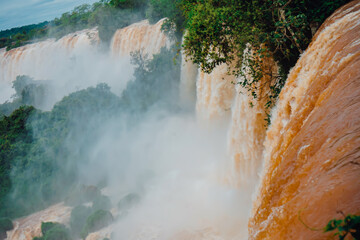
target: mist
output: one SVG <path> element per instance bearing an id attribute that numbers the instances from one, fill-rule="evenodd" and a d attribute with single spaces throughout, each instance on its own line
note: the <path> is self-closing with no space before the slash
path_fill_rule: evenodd
<path id="1" fill-rule="evenodd" d="M 154 49 L 135 48 L 131 55 L 127 52 L 104 51 L 97 41 L 96 28 L 68 35 L 57 41 L 49 40 L 17 49 L 18 53 L 13 53 L 15 58 L 20 54 L 12 71 L 3 72 L 1 82 L 8 87 L 3 89 L 7 92 L 16 74 L 28 75 L 36 80 L 47 80 L 49 94 L 43 96 L 42 102 L 35 107 L 42 110 L 38 115 L 33 115 L 27 122 L 33 138 L 37 141 L 36 149 L 31 147 L 28 154 L 37 158 L 37 151 L 44 152 L 46 159 L 53 159 L 60 170 L 56 176 L 57 180 L 46 185 L 35 181 L 34 175 L 42 174 L 37 165 L 29 165 L 25 170 L 18 166 L 12 172 L 13 177 L 23 174 L 25 179 L 30 180 L 30 193 L 42 200 L 40 206 L 31 210 L 39 209 L 63 200 L 63 196 L 70 191 L 76 181 L 76 186 L 99 186 L 103 195 L 110 197 L 112 205 L 111 211 L 115 220 L 110 227 L 112 239 L 245 239 L 247 235 L 247 220 L 250 213 L 250 192 L 240 191 L 226 183 L 226 170 L 227 148 L 226 123 L 209 124 L 205 121 L 197 119 L 191 104 L 180 101 L 180 76 L 181 60 L 174 49 L 167 47 L 168 41 Z M 124 210 L 116 207 L 117 203 L 129 194 L 136 194 L 140 200 L 136 205 Z M 21 183 L 15 184 L 10 200 L 19 198 Z M 133 40 L 139 38 L 118 34 L 117 37 L 121 37 L 131 45 Z M 164 36 L 159 33 L 145 37 L 154 38 L 154 42 Z M 53 125 L 52 121 L 57 121 L 64 126 Z M 23 206 L 28 207 L 29 203 L 20 202 Z M 48 165 L 49 161 L 45 159 L 44 165 Z M 183 77 L 181 81 L 189 81 Z M 144 21 L 143 27 L 148 27 Z M 61 175 L 66 173 L 66 179 Z"/>

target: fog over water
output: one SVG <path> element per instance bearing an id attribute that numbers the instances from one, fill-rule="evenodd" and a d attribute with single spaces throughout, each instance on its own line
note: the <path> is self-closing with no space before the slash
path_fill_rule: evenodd
<path id="1" fill-rule="evenodd" d="M 179 74 L 159 73 L 158 79 L 169 79 L 170 84 L 157 85 L 153 89 L 144 82 L 130 89 L 128 83 L 137 83 L 128 49 L 115 48 L 105 52 L 98 47 L 97 31 L 93 29 L 68 35 L 57 41 L 49 40 L 14 49 L 0 56 L 2 72 L 0 76 L 1 84 L 7 87 L 1 88 L 2 101 L 9 100 L 11 83 L 18 75 L 27 75 L 37 80 L 46 80 L 50 94 L 46 94 L 41 104 L 36 107 L 46 111 L 51 110 L 55 103 L 71 93 L 106 82 L 114 94 L 120 98 L 126 92 L 127 98 L 146 104 L 149 100 L 138 92 L 147 92 L 160 98 L 143 111 L 133 111 L 131 105 L 121 105 L 120 109 L 110 107 L 97 113 L 87 113 L 87 109 L 82 108 L 70 127 L 68 136 L 64 144 L 75 158 L 80 184 L 88 185 L 97 185 L 103 181 L 107 183 L 102 192 L 109 196 L 114 205 L 128 193 L 140 196 L 140 202 L 128 211 L 114 210 L 114 216 L 117 220 L 112 226 L 110 231 L 116 239 L 186 239 L 193 237 L 200 239 L 224 239 L 246 237 L 247 219 L 250 213 L 250 193 L 239 191 L 227 183 L 226 174 L 227 134 L 228 118 L 211 124 L 196 117 L 194 99 L 196 74 L 191 74 L 191 80 L 183 76 L 180 84 L 180 68 L 193 67 L 178 59 L 175 66 L 179 69 Z M 139 49 L 151 59 L 151 54 L 160 52 L 162 46 L 170 47 L 170 40 L 166 40 L 156 24 L 157 31 L 151 31 L 154 27 L 142 21 L 115 35 L 112 43 L 124 42 L 129 46 L 137 44 Z M 144 50 L 138 42 L 156 43 L 156 49 L 148 47 Z M 34 135 L 41 134 L 34 125 Z M 183 102 L 178 98 L 181 90 Z"/>

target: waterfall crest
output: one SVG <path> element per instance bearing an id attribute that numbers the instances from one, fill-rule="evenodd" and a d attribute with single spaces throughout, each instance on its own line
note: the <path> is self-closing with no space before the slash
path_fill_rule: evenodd
<path id="1" fill-rule="evenodd" d="M 154 24 L 155 25 L 150 25 L 148 20 L 140 21 L 142 22 L 135 23 L 127 27 L 117 30 L 114 35 L 111 42 L 111 51 L 114 56 L 130 56 L 131 52 L 143 50 L 145 54 L 148 54 L 150 58 L 154 54 L 158 53 L 162 47 L 171 47 L 172 42 L 161 29 L 163 22 L 164 24 L 165 19 L 163 19 Z"/>
<path id="2" fill-rule="evenodd" d="M 50 39 L 27 45 L 7 51 L 4 49 L 0 49 L 0 82 L 11 82 L 15 80 L 16 76 L 21 75 L 28 75 L 37 79 L 48 79 L 50 76 L 49 72 L 53 70 L 54 67 L 58 67 L 60 59 L 65 59 L 68 61 L 73 61 L 84 52 L 93 51 L 95 46 L 99 43 L 98 33 L 96 29 L 87 29 L 85 30 L 79 31 L 65 36 L 58 40 L 54 39 Z M 58 58 L 54 58 L 55 55 Z"/>

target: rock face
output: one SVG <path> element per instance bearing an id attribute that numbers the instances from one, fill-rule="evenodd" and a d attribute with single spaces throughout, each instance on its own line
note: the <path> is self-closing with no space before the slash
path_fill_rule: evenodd
<path id="1" fill-rule="evenodd" d="M 320 231 L 311 231 L 300 222 L 299 217 L 309 226 L 315 228 L 323 228 L 332 218 L 342 218 L 341 211 L 345 214 L 360 214 L 360 68 L 360 41 L 359 37 L 360 27 L 360 1 L 353 1 L 335 12 L 322 26 L 309 47 L 292 70 L 281 93 L 279 101 L 273 113 L 272 125 L 268 131 L 265 143 L 263 175 L 249 224 L 250 239 L 323 239 L 329 236 Z"/>

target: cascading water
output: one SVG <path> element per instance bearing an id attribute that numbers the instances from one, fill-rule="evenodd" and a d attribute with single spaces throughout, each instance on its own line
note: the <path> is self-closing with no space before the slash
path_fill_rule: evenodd
<path id="1" fill-rule="evenodd" d="M 256 83 L 257 90 L 256 91 L 257 98 L 256 99 L 245 89 L 238 84 L 235 86 L 236 94 L 231 109 L 231 118 L 228 133 L 228 155 L 230 160 L 227 175 L 227 181 L 232 185 L 242 188 L 247 188 L 251 192 L 258 178 L 258 172 L 262 160 L 263 144 L 266 134 L 266 128 L 267 124 L 266 120 L 269 109 L 265 106 L 269 100 L 270 86 L 278 73 L 277 64 L 269 57 L 262 59 L 261 64 L 262 71 L 267 73 Z M 238 81 L 245 77 L 249 79 L 252 78 L 250 70 L 244 62 L 243 70 L 245 75 L 236 80 Z M 247 48 L 244 54 L 250 54 Z"/>
<path id="2" fill-rule="evenodd" d="M 169 48 L 172 44 L 172 42 L 161 29 L 163 22 L 164 24 L 165 19 L 163 19 L 154 24 L 155 25 L 150 25 L 148 20 L 146 20 L 136 23 L 124 28 L 117 30 L 114 35 L 111 42 L 111 51 L 114 56 L 130 56 L 131 52 L 139 51 L 143 51 L 144 54 L 148 54 L 150 58 L 154 54 L 158 53 L 162 47 L 167 47 Z"/>
<path id="3" fill-rule="evenodd" d="M 252 108 L 249 103 L 254 100 L 235 83 L 239 80 L 227 74 L 228 70 L 226 65 L 219 66 L 209 75 L 197 70 L 196 66 L 183 58 L 180 94 L 185 106 L 190 106 L 196 91 L 196 121 L 188 117 L 171 116 L 170 120 L 162 121 L 155 117 L 143 120 L 146 124 L 142 125 L 135 134 L 105 141 L 98 151 L 108 151 L 110 155 L 118 156 L 128 151 L 135 156 L 132 168 L 143 169 L 148 164 L 156 167 L 155 172 L 166 173 L 157 179 L 157 184 L 151 188 L 138 208 L 132 210 L 131 214 L 121 222 L 103 230 L 89 235 L 86 239 L 108 238 L 112 230 L 125 239 L 245 239 L 251 199 L 261 166 L 261 161 L 265 163 L 260 186 L 249 225 L 249 238 L 254 239 L 318 239 L 324 236 L 322 232 L 314 232 L 305 228 L 298 219 L 298 215 L 312 227 L 322 227 L 332 218 L 337 217 L 337 209 L 347 213 L 358 213 L 360 204 L 359 177 L 359 99 L 360 88 L 359 81 L 360 42 L 358 38 L 360 14 L 360 2 L 356 1 L 336 12 L 323 26 L 308 49 L 291 72 L 273 113 L 272 124 L 266 133 L 266 117 L 267 87 L 257 93 L 259 98 Z M 149 54 L 159 52 L 160 48 L 170 46 L 171 42 L 160 30 L 163 20 L 153 26 L 144 21 L 119 30 L 114 35 L 111 46 L 111 62 L 118 61 L 123 57 L 128 58 L 131 51 L 143 50 Z M 50 40 L 7 52 L 2 52 L 2 68 L 9 74 L 1 81 L 12 81 L 12 75 L 27 74 L 39 78 L 50 78 L 52 76 L 31 74 L 21 69 L 17 73 L 15 62 L 26 61 L 24 55 L 34 54 L 42 49 L 41 53 L 47 56 L 49 50 L 44 46 L 58 44 L 77 49 L 76 42 L 63 39 L 57 42 Z M 17 221 L 15 230 L 8 233 L 8 239 L 30 239 L 38 234 L 41 222 L 50 220 L 64 222 L 68 221 L 69 209 L 61 205 L 57 205 L 42 212 Z M 278 70 L 272 60 L 266 59 L 263 67 L 274 73 Z M 265 85 L 273 80 L 265 76 L 258 84 Z M 221 124 L 221 134 L 211 131 Z M 109 142 L 116 143 L 117 149 L 108 148 Z M 133 139 L 134 146 L 127 147 L 126 143 Z M 46 65 L 46 57 L 40 64 Z M 118 169 L 112 169 L 118 175 Z"/>
<path id="4" fill-rule="evenodd" d="M 133 71 L 133 67 L 130 63 L 130 53 L 136 51 L 142 51 L 150 57 L 154 54 L 159 52 L 162 47 L 170 48 L 172 41 L 161 30 L 161 26 L 164 20 L 161 20 L 154 25 L 150 25 L 147 21 L 140 22 L 119 30 L 114 34 L 110 48 L 110 52 L 104 52 L 99 49 L 99 38 L 97 29 L 83 30 L 67 35 L 58 40 L 51 39 L 28 45 L 7 51 L 4 49 L 0 49 L 0 85 L 4 91 L 4 101 L 8 99 L 11 95 L 7 94 L 11 88 L 11 84 L 18 75 L 27 75 L 37 80 L 51 80 L 50 82 L 55 90 L 52 99 L 46 99 L 47 105 L 41 108 L 46 110 L 50 109 L 54 103 L 70 93 L 103 82 L 106 78 L 106 83 L 111 87 L 113 92 L 119 95 L 126 86 L 127 82 L 131 79 Z"/>
<path id="5" fill-rule="evenodd" d="M 249 225 L 251 239 L 322 239 L 328 236 L 321 231 L 313 231 L 305 227 L 298 218 L 310 227 L 320 229 L 324 228 L 328 221 L 335 218 L 343 218 L 339 211 L 345 214 L 360 214 L 360 154 L 359 150 L 360 144 L 360 67 L 360 43 L 359 39 L 360 25 L 360 1 L 355 1 L 338 10 L 326 21 L 316 35 L 312 43 L 291 71 L 276 107 L 273 112 L 272 124 L 268 130 L 265 143 L 264 160 L 265 164 L 261 183 Z"/>
<path id="6" fill-rule="evenodd" d="M 180 90 L 179 94 L 180 96 L 180 100 L 182 104 L 185 108 L 193 109 L 196 101 L 196 80 L 199 73 L 199 71 L 197 65 L 195 64 L 190 60 L 186 59 L 186 58 L 183 52 L 182 54 L 181 69 Z"/>
<path id="7" fill-rule="evenodd" d="M 230 115 L 230 111 L 235 92 L 233 84 L 236 80 L 234 76 L 228 74 L 228 69 L 227 65 L 223 64 L 215 68 L 212 73 L 208 74 L 203 72 L 199 72 L 196 83 L 196 94 L 197 92 L 196 108 L 197 118 L 207 120 L 210 119 L 221 119 L 225 117 Z"/>
<path id="8" fill-rule="evenodd" d="M 94 51 L 94 46 L 99 43 L 98 33 L 96 29 L 92 29 L 90 30 L 84 30 L 70 34 L 56 41 L 55 39 L 51 39 L 27 45 L 7 51 L 5 49 L 1 49 L 0 54 L 0 82 L 11 82 L 15 80 L 16 76 L 21 75 L 28 75 L 33 77 L 36 79 L 47 79 L 51 77 L 51 72 L 56 70 L 59 66 L 59 62 L 63 63 L 64 60 L 71 62 L 76 61 L 76 58 L 82 57 L 84 52 Z"/>

